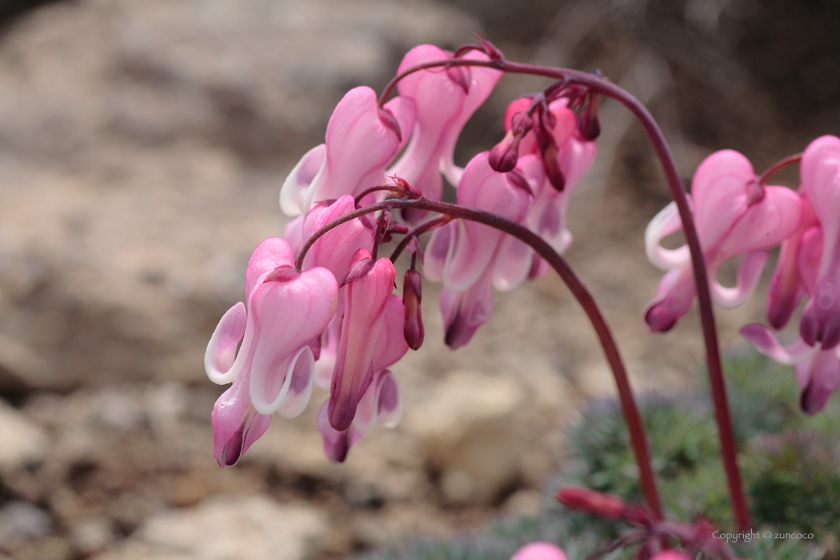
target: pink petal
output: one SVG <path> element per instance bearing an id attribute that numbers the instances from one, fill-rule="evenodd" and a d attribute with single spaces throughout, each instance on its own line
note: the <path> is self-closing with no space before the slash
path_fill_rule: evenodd
<path id="1" fill-rule="evenodd" d="M 247 376 L 238 377 L 231 387 L 222 394 L 216 402 L 211 416 L 214 436 L 214 453 L 218 463 L 222 467 L 235 465 L 248 448 L 267 430 L 271 419 L 271 415 L 262 415 L 256 412 L 250 401 L 247 388 L 248 384 Z"/>
<path id="2" fill-rule="evenodd" d="M 545 542 L 533 542 L 519 549 L 510 560 L 569 560 L 562 550 L 553 544 Z"/>
<path id="3" fill-rule="evenodd" d="M 400 138 L 394 130 L 383 123 L 380 118 L 376 95 L 372 89 L 362 86 L 349 91 L 336 107 L 328 125 L 326 135 L 326 160 L 324 169 L 311 184 L 304 199 L 304 210 L 308 210 L 316 202 L 335 199 L 346 194 L 355 196 L 367 188 L 385 182 L 385 167 L 395 155 L 401 144 Z"/>
<path id="4" fill-rule="evenodd" d="M 764 188 L 764 198 L 748 207 L 732 226 L 718 245 L 718 250 L 725 255 L 736 255 L 759 249 L 765 249 L 779 244 L 783 240 L 796 232 L 801 220 L 801 198 L 798 193 L 787 188 L 769 186 Z"/>
<path id="5" fill-rule="evenodd" d="M 738 267 L 736 287 L 732 288 L 725 287 L 718 283 L 716 279 L 710 283 L 711 294 L 716 305 L 726 309 L 732 309 L 744 304 L 753 295 L 760 279 L 764 266 L 769 255 L 768 251 L 754 251 L 745 255 Z"/>
<path id="6" fill-rule="evenodd" d="M 742 154 L 731 150 L 722 150 L 707 157 L 696 170 L 692 183 L 691 193 L 694 204 L 694 217 L 701 244 L 704 250 L 715 246 L 747 209 L 747 187 L 757 180 L 751 164 Z"/>
<path id="7" fill-rule="evenodd" d="M 241 366 L 234 371 L 233 368 L 237 347 L 245 335 L 247 319 L 245 306 L 242 302 L 238 302 L 224 314 L 210 339 L 205 355 L 205 369 L 210 380 L 218 384 L 224 384 L 232 382 L 241 370 Z"/>
<path id="8" fill-rule="evenodd" d="M 460 225 L 458 221 L 452 221 L 434 230 L 426 247 L 423 265 L 423 271 L 427 279 L 437 282 L 442 280 L 444 268 L 447 259 L 450 259 L 457 245 L 460 234 Z"/>
<path id="9" fill-rule="evenodd" d="M 751 324 L 742 328 L 740 332 L 744 337 L 760 351 L 769 356 L 781 364 L 790 365 L 801 363 L 808 360 L 816 354 L 817 350 L 807 345 L 800 339 L 787 346 L 782 346 L 778 341 L 776 337 L 766 326 L 759 324 Z"/>
<path id="10" fill-rule="evenodd" d="M 690 310 L 695 294 L 694 282 L 691 268 L 674 269 L 664 275 L 659 285 L 656 298 L 648 305 L 644 313 L 645 321 L 652 332 L 665 332 L 671 329 L 679 318 L 683 316 Z"/>
<path id="11" fill-rule="evenodd" d="M 684 267 L 690 265 L 690 255 L 687 244 L 673 250 L 663 248 L 660 243 L 666 237 L 682 229 L 682 224 L 676 204 L 672 201 L 660 211 L 651 221 L 648 225 L 645 232 L 645 245 L 647 257 L 653 265 L 662 270 L 667 270 Z"/>
<path id="12" fill-rule="evenodd" d="M 318 431 L 322 436 L 324 453 L 330 461 L 337 463 L 341 463 L 345 461 L 350 448 L 362 438 L 365 434 L 351 428 L 347 430 L 339 431 L 333 428 L 329 420 L 328 407 L 328 402 L 324 403 L 317 416 L 316 423 Z"/>
<path id="13" fill-rule="evenodd" d="M 380 257 L 366 276 L 345 285 L 345 313 L 341 329 L 341 334 L 335 371 L 332 378 L 331 395 L 329 403 L 329 419 L 332 426 L 339 431 L 346 430 L 350 425 L 356 412 L 356 406 L 370 383 L 374 372 L 371 367 L 375 344 L 386 308 L 391 296 L 396 275 L 393 265 L 389 259 Z M 355 261 L 370 257 L 366 250 L 360 249 L 356 255 Z"/>
<path id="14" fill-rule="evenodd" d="M 264 240 L 254 250 L 247 265 L 245 277 L 245 301 L 247 306 L 253 290 L 260 280 L 261 276 L 280 267 L 294 267 L 294 256 L 289 245 L 284 239 L 277 237 L 272 237 Z"/>
<path id="15" fill-rule="evenodd" d="M 464 291 L 459 293 L 453 293 L 444 287 L 441 291 L 439 305 L 444 318 L 445 338 L 445 343 L 453 350 L 467 344 L 479 327 L 489 320 L 492 313 L 494 301 L 493 296 L 492 283 L 489 277 L 484 277 Z"/>
<path id="16" fill-rule="evenodd" d="M 505 175 L 494 171 L 489 164 L 489 152 L 484 152 L 473 158 L 466 168 L 458 189 L 458 203 L 464 206 L 481 209 L 516 222 L 521 221 L 528 209 L 531 201 L 528 194 L 509 183 Z M 465 222 L 457 245 L 451 258 L 448 257 L 443 273 L 444 287 L 453 292 L 462 291 L 474 283 L 490 265 L 505 234 L 493 228 L 473 222 Z"/>
<path id="17" fill-rule="evenodd" d="M 291 360 L 305 346 L 325 329 L 334 314 L 338 289 L 334 276 L 322 267 L 298 273 L 292 273 L 280 280 L 263 282 L 254 291 L 248 306 L 255 326 L 254 344 L 250 366 L 250 396 L 256 410 L 262 414 L 271 414 L 281 405 L 285 396 L 282 389 L 288 386 L 286 380 Z"/>
<path id="18" fill-rule="evenodd" d="M 307 152 L 296 165 L 285 180 L 280 192 L 280 205 L 282 212 L 288 216 L 297 216 L 309 210 L 305 206 L 306 193 L 316 178 L 324 169 L 326 162 L 326 144 L 321 144 Z"/>
<path id="19" fill-rule="evenodd" d="M 342 280 L 347 274 L 355 251 L 361 248 L 372 251 L 373 241 L 373 231 L 364 225 L 360 219 L 354 219 L 337 227 L 320 237 L 312 246 L 305 257 L 303 266 L 304 270 L 320 266 L 329 270 L 337 279 Z M 355 210 L 354 198 L 350 195 L 344 195 L 314 216 L 310 226 L 308 216 L 306 230 L 311 231 L 310 235 L 334 220 L 346 214 Z"/>
<path id="20" fill-rule="evenodd" d="M 834 350 L 818 352 L 811 363 L 809 379 L 802 389 L 800 404 L 801 408 L 806 414 L 813 415 L 823 409 L 831 396 L 840 384 L 840 360 Z"/>

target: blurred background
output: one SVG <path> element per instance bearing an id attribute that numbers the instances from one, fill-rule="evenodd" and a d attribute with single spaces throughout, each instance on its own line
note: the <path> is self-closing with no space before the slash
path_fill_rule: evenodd
<path id="1" fill-rule="evenodd" d="M 364 83 L 380 91 L 408 49 L 423 42 L 454 49 L 481 32 L 513 60 L 601 71 L 649 105 L 669 138 L 685 178 L 714 149 L 733 148 L 749 156 L 758 172 L 822 134 L 840 133 L 840 10 L 833 0 L 600 0 L 511 2 L 500 0 L 67 0 L 49 2 L 0 0 L 0 559 L 95 560 L 296 560 L 336 558 L 423 535 L 447 535 L 481 526 L 498 513 L 536 513 L 541 506 L 540 486 L 563 462 L 563 428 L 586 401 L 615 392 L 590 328 L 560 281 L 548 277 L 497 299 L 494 317 L 467 347 L 453 354 L 443 346 L 434 285 L 425 286 L 426 344 L 393 368 L 403 388 L 405 416 L 397 430 L 378 429 L 354 449 L 345 465 L 333 466 L 323 457 L 313 418 L 325 395 L 318 394 L 300 419 L 276 421 L 235 468 L 220 470 L 213 457 L 209 413 L 222 388 L 209 383 L 202 368 L 205 345 L 222 313 L 241 298 L 245 263 L 259 240 L 283 233 L 285 222 L 276 202 L 284 177 L 302 154 L 321 141 L 333 107 L 347 89 Z M 668 202 L 666 187 L 641 129 L 618 104 L 604 102 L 597 161 L 572 200 L 569 222 L 576 241 L 567 256 L 594 293 L 612 324 L 638 390 L 676 391 L 696 378 L 702 349 L 695 315 L 685 318 L 672 333 L 652 338 L 641 321 L 641 310 L 655 292 L 659 274 L 644 258 L 642 235 L 646 222 Z M 466 130 L 459 148 L 459 163 L 501 139 L 501 115 L 510 99 L 548 85 L 540 80 L 508 76 Z M 742 310 L 718 314 L 725 348 L 741 347 L 736 329 L 762 317 L 758 300 Z M 796 186 L 796 168 L 779 174 L 780 182 Z"/>

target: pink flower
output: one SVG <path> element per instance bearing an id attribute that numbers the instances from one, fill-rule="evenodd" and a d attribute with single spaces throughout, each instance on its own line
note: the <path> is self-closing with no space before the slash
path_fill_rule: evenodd
<path id="1" fill-rule="evenodd" d="M 375 373 L 398 360 L 408 350 L 403 334 L 403 307 L 401 297 L 392 295 L 396 272 L 389 258 L 380 258 L 374 262 L 366 249 L 359 249 L 354 256 L 353 264 L 343 287 L 344 313 L 342 320 L 334 373 L 332 377 L 328 414 L 330 425 L 337 431 L 347 430 L 355 418 L 358 404 L 373 381 Z"/>
<path id="2" fill-rule="evenodd" d="M 453 184 L 457 184 L 462 171 L 454 166 L 453 157 L 456 142 L 464 125 L 476 110 L 487 98 L 502 75 L 500 71 L 487 68 L 455 67 L 448 69 L 442 67 L 419 71 L 407 76 L 399 82 L 397 88 L 402 97 L 413 100 L 417 110 L 415 128 L 409 144 L 404 154 L 388 173 L 404 179 L 430 199 L 440 200 L 442 187 L 441 169 L 445 170 Z M 414 48 L 405 55 L 399 68 L 398 74 L 421 63 L 451 59 L 452 55 L 433 45 L 421 45 Z M 473 50 L 463 58 L 475 60 L 488 60 L 487 56 Z"/>
<path id="3" fill-rule="evenodd" d="M 373 343 L 368 371 L 372 377 L 357 403 L 349 427 L 341 430 L 334 428 L 330 419 L 330 401 L 324 403 L 318 415 L 318 429 L 323 438 L 325 455 L 335 462 L 343 462 L 352 446 L 372 430 L 378 423 L 390 428 L 399 424 L 402 408 L 399 387 L 395 378 L 387 368 L 398 361 L 407 351 L 408 347 L 403 334 L 404 326 L 404 315 L 402 299 L 395 295 L 390 295 L 381 316 L 378 331 L 374 333 L 374 328 L 366 331 Z"/>
<path id="4" fill-rule="evenodd" d="M 383 110 L 378 108 L 376 94 L 372 89 L 362 86 L 350 90 L 336 107 L 327 127 L 325 143 L 307 152 L 289 175 L 281 189 L 280 204 L 284 213 L 292 217 L 309 211 L 314 203 L 335 199 L 346 194 L 356 196 L 366 189 L 385 182 L 385 168 L 407 140 L 415 118 L 414 104 L 409 98 L 397 97 L 388 102 Z"/>
<path id="5" fill-rule="evenodd" d="M 519 549 L 510 560 L 568 560 L 568 558 L 560 548 L 550 543 L 544 542 L 532 542 Z"/>
<path id="6" fill-rule="evenodd" d="M 800 333 L 806 344 L 815 345 L 818 341 L 823 350 L 834 348 L 840 341 L 840 139 L 833 136 L 824 136 L 812 142 L 803 153 L 801 164 L 802 192 L 811 204 L 822 231 L 821 257 L 816 272 L 816 283 L 808 303 L 803 311 L 800 323 Z"/>
<path id="7" fill-rule="evenodd" d="M 733 308 L 742 304 L 753 294 L 768 255 L 766 249 L 779 243 L 798 229 L 801 213 L 800 196 L 788 188 L 758 185 L 751 165 L 743 155 L 729 149 L 711 154 L 698 168 L 692 184 L 691 199 L 696 227 L 706 263 L 713 301 L 722 307 Z M 649 223 L 645 237 L 648 257 L 655 266 L 669 271 L 661 280 L 656 298 L 645 310 L 645 320 L 652 331 L 668 331 L 689 309 L 696 293 L 687 245 L 674 250 L 664 249 L 659 242 L 666 236 L 679 230 L 682 225 L 675 206 L 672 202 Z M 737 287 L 725 289 L 715 279 L 721 266 L 727 259 L 744 254 L 738 270 Z"/>
<path id="8" fill-rule="evenodd" d="M 300 414 L 308 402 L 313 384 L 314 358 L 310 344 L 326 327 L 335 310 L 338 287 L 333 275 L 322 267 L 299 273 L 293 270 L 293 253 L 283 238 L 269 238 L 262 242 L 253 252 L 246 271 L 245 303 L 237 303 L 222 317 L 210 340 L 205 357 L 205 366 L 209 379 L 219 384 L 234 382 L 233 386 L 221 396 L 214 407 L 213 420 L 216 458 L 220 465 L 229 466 L 236 463 L 243 453 L 267 428 L 270 415 L 276 411 L 283 417 L 291 418 Z"/>
<path id="9" fill-rule="evenodd" d="M 477 328 L 488 319 L 493 307 L 492 285 L 510 288 L 526 277 L 530 267 L 530 256 L 523 244 L 510 242 L 511 238 L 498 230 L 478 223 L 453 221 L 434 232 L 426 251 L 424 270 L 430 280 L 442 280 L 444 287 L 441 294 L 440 306 L 444 316 L 447 344 L 453 349 L 467 343 Z M 489 166 L 489 152 L 483 152 L 472 159 L 465 170 L 457 191 L 458 203 L 463 206 L 481 209 L 516 222 L 522 222 L 531 203 L 530 187 L 526 178 L 518 169 L 508 173 L 498 173 Z"/>
<path id="10" fill-rule="evenodd" d="M 807 414 L 813 415 L 823 409 L 831 395 L 840 385 L 840 359 L 837 347 L 827 350 L 823 350 L 809 345 L 800 338 L 788 346 L 782 346 L 772 332 L 762 324 L 750 324 L 741 329 L 741 334 L 759 350 L 781 364 L 796 366 L 796 377 L 800 387 L 800 408 Z"/>

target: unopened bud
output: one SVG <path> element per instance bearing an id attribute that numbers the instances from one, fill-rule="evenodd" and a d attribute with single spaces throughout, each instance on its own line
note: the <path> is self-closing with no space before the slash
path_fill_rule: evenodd
<path id="1" fill-rule="evenodd" d="M 489 158 L 489 164 L 493 170 L 502 173 L 506 173 L 512 171 L 516 166 L 518 162 L 518 157 L 519 141 L 521 138 L 514 135 L 513 131 L 509 131 L 501 141 L 490 151 Z"/>
<path id="2" fill-rule="evenodd" d="M 417 199 L 422 197 L 422 193 L 417 189 L 411 185 L 404 179 L 400 177 L 394 176 L 390 178 L 394 181 L 396 186 L 400 189 L 405 197 L 412 199 Z"/>
<path id="3" fill-rule="evenodd" d="M 403 300 L 405 312 L 404 329 L 404 335 L 407 345 L 413 350 L 418 350 L 422 344 L 424 337 L 424 329 L 422 321 L 421 304 L 421 299 L 422 283 L 420 274 L 415 270 L 411 269 L 405 272 L 403 284 Z"/>
<path id="4" fill-rule="evenodd" d="M 489 158 L 489 162 L 491 166 L 495 171 L 504 173 L 512 171 L 515 168 L 518 161 L 518 156 L 520 141 L 531 129 L 533 125 L 532 119 L 524 113 L 518 112 L 511 117 L 510 125 L 510 129 L 501 142 L 492 149 Z"/>
<path id="5" fill-rule="evenodd" d="M 585 140 L 592 141 L 596 140 L 599 136 L 601 131 L 600 122 L 598 117 L 598 113 L 600 102 L 600 95 L 592 93 L 587 95 L 583 112 L 578 121 L 578 128 L 581 135 Z"/>
<path id="6" fill-rule="evenodd" d="M 481 44 L 482 49 L 491 61 L 496 61 L 504 59 L 502 52 L 494 44 L 487 40 L 477 33 L 479 39 Z"/>
<path id="7" fill-rule="evenodd" d="M 601 493 L 581 487 L 567 486 L 559 490 L 557 494 L 557 499 L 561 504 L 570 509 L 584 512 L 596 515 L 603 518 L 612 519 L 618 519 L 623 517 L 626 511 L 627 507 L 626 503 L 619 497 L 614 495 Z"/>
<path id="8" fill-rule="evenodd" d="M 341 285 L 343 286 L 359 279 L 367 275 L 373 268 L 376 261 L 371 258 L 365 258 L 359 260 L 352 265 Z"/>
<path id="9" fill-rule="evenodd" d="M 450 66 L 446 71 L 448 77 L 457 85 L 462 88 L 465 94 L 469 93 L 470 72 L 468 68 L 460 66 Z"/>

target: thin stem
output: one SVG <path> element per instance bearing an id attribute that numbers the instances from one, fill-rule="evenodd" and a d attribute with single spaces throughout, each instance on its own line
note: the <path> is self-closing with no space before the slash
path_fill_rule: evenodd
<path id="1" fill-rule="evenodd" d="M 628 427 L 632 447 L 639 470 L 642 490 L 649 508 L 656 519 L 662 519 L 663 515 L 644 428 L 621 356 L 608 325 L 592 296 L 565 260 L 543 239 L 523 226 L 487 212 L 422 198 L 414 200 L 393 199 L 373 204 L 346 214 L 327 224 L 313 234 L 301 250 L 296 264 L 299 270 L 308 249 L 320 237 L 335 227 L 366 214 L 385 209 L 410 208 L 435 212 L 457 219 L 464 219 L 484 224 L 514 236 L 528 245 L 556 271 L 580 304 L 593 326 L 614 375 L 622 408 Z"/>
<path id="2" fill-rule="evenodd" d="M 799 153 L 787 157 L 775 163 L 770 167 L 758 178 L 758 184 L 764 186 L 767 180 L 776 172 L 787 166 L 801 161 L 803 153 Z"/>
<path id="3" fill-rule="evenodd" d="M 638 119 L 648 136 L 659 159 L 681 219 L 687 244 L 690 251 L 706 354 L 707 367 L 719 436 L 722 460 L 727 479 L 728 489 L 736 522 L 741 532 L 750 529 L 752 525 L 737 461 L 737 453 L 722 368 L 707 270 L 692 214 L 687 201 L 683 184 L 673 156 L 661 130 L 645 106 L 628 92 L 607 80 L 585 72 L 511 62 L 505 60 L 487 61 L 460 59 L 452 59 L 422 64 L 405 70 L 389 83 L 380 99 L 380 105 L 384 103 L 393 88 L 399 80 L 414 72 L 435 67 L 469 66 L 490 68 L 509 73 L 533 75 L 564 81 L 570 85 L 580 85 L 595 93 L 603 94 L 616 100 L 626 107 Z"/>
<path id="4" fill-rule="evenodd" d="M 446 215 L 441 215 L 430 219 L 416 226 L 406 234 L 394 250 L 390 258 L 392 262 L 396 261 L 402 252 L 408 245 L 412 238 L 415 238 L 437 227 L 445 224 L 451 221 L 450 217 Z"/>

